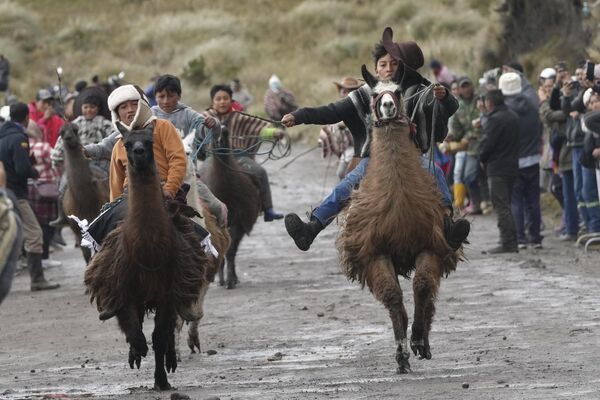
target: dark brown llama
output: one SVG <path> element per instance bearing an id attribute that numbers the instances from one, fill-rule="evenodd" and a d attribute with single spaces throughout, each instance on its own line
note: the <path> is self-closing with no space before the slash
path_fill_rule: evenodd
<path id="1" fill-rule="evenodd" d="M 131 368 L 140 366 L 141 358 L 146 356 L 148 349 L 142 327 L 144 312 L 155 310 L 155 328 L 152 335 L 152 344 L 155 355 L 155 389 L 165 390 L 170 388 L 165 369 L 169 372 L 175 371 L 177 364 L 174 339 L 174 331 L 177 315 L 186 316 L 208 284 L 206 275 L 208 259 L 203 250 L 200 237 L 195 233 L 193 223 L 188 217 L 194 213 L 193 209 L 174 200 L 168 200 L 165 205 L 153 153 L 153 126 L 146 129 L 124 133 L 128 161 L 127 172 L 128 180 L 127 213 L 124 221 L 104 239 L 101 250 L 94 256 L 85 274 L 85 284 L 100 309 L 118 310 L 116 316 L 130 346 L 129 363 Z"/>
<path id="2" fill-rule="evenodd" d="M 77 124 L 67 123 L 61 127 L 60 134 L 63 141 L 65 160 L 65 170 L 69 184 L 62 201 L 64 211 L 66 215 L 73 215 L 80 219 L 86 219 L 89 223 L 98 215 L 102 205 L 109 201 L 109 189 L 107 177 L 90 167 L 90 161 L 83 156 Z M 79 242 L 81 239 L 81 232 L 75 221 L 69 220 L 70 225 Z M 80 246 L 86 263 L 88 263 L 91 257 L 90 249 L 84 246 Z"/>
<path id="3" fill-rule="evenodd" d="M 223 128 L 219 139 L 212 142 L 221 149 L 208 159 L 201 175 L 202 179 L 216 197 L 228 207 L 228 222 L 231 244 L 226 254 L 227 276 L 225 280 L 223 268 L 219 269 L 219 280 L 221 286 L 225 285 L 229 289 L 233 289 L 239 281 L 236 272 L 235 259 L 239 245 L 244 235 L 250 233 L 257 219 L 260 209 L 259 185 L 254 176 L 244 170 L 227 149 L 229 149 L 229 132 Z"/>
<path id="4" fill-rule="evenodd" d="M 435 308 L 434 304 L 442 276 L 455 269 L 458 258 L 455 252 L 447 244 L 444 235 L 444 210 L 439 192 L 433 178 L 421 165 L 421 154 L 411 138 L 408 117 L 402 115 L 402 102 L 398 85 L 391 83 L 379 83 L 363 66 L 363 76 L 374 92 L 374 116 L 379 119 L 373 128 L 370 152 L 371 156 L 365 177 L 361 181 L 360 188 L 353 192 L 350 205 L 338 241 L 341 263 L 348 278 L 367 285 L 372 293 L 389 311 L 397 344 L 396 357 L 399 373 L 405 373 L 410 369 L 407 336 L 408 318 L 403 303 L 403 295 L 397 275 L 408 277 L 414 272 L 413 287 L 415 308 L 410 345 L 414 354 L 427 359 L 431 358 L 429 335 Z"/>

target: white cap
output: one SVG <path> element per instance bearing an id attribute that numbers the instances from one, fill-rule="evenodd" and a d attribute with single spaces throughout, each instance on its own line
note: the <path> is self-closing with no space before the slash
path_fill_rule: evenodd
<path id="1" fill-rule="evenodd" d="M 553 68 L 544 68 L 541 72 L 540 74 L 540 78 L 547 79 L 556 77 L 557 73 L 557 71 Z"/>
<path id="2" fill-rule="evenodd" d="M 507 72 L 500 76 L 498 85 L 500 90 L 502 91 L 503 95 L 508 96 L 519 94 L 522 90 L 521 79 L 520 75 L 514 72 Z"/>
<path id="3" fill-rule="evenodd" d="M 587 107 L 588 104 L 593 94 L 593 92 L 592 88 L 588 88 L 584 93 L 583 98 L 582 98 L 584 106 Z"/>
<path id="4" fill-rule="evenodd" d="M 5 121 L 9 121 L 10 119 L 10 106 L 2 106 L 0 109 L 0 117 L 4 119 Z"/>

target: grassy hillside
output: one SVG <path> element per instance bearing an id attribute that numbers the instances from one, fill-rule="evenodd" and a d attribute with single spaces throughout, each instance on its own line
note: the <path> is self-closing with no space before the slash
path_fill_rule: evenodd
<path id="1" fill-rule="evenodd" d="M 0 51 L 7 55 L 13 66 L 12 88 L 20 98 L 31 99 L 36 89 L 54 82 L 56 65 L 63 66 L 68 85 L 98 73 L 102 79 L 123 69 L 127 81 L 146 86 L 150 77 L 158 73 L 182 74 L 186 68 L 203 83 L 197 86 L 185 81 L 184 100 L 200 109 L 208 104 L 208 86 L 239 76 L 257 100 L 250 111 L 262 113 L 262 98 L 271 74 L 275 72 L 296 95 L 301 105 L 315 105 L 336 97 L 332 82 L 344 75 L 359 75 L 361 63 L 371 64 L 370 50 L 386 25 L 393 26 L 396 40 L 415 39 L 424 50 L 427 64 L 432 57 L 440 58 L 456 73 L 473 73 L 481 71 L 477 49 L 485 44 L 485 32 L 495 20 L 492 10 L 497 0 L 370 0 L 248 0 L 222 0 L 218 2 L 203 0 L 107 0 L 100 2 L 85 0 L 0 0 Z"/>

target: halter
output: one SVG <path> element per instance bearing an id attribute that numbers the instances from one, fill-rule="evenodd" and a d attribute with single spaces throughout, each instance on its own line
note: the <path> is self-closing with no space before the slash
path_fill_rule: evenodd
<path id="1" fill-rule="evenodd" d="M 402 104 L 398 98 L 395 93 L 390 90 L 384 90 L 378 94 L 373 100 L 373 109 L 376 119 L 374 123 L 375 126 L 380 127 L 385 124 L 395 120 L 399 120 L 407 117 L 400 111 L 402 110 L 401 105 Z M 390 117 L 383 118 L 380 111 L 378 104 L 382 98 L 385 94 L 389 94 L 394 102 L 395 109 L 395 113 Z"/>

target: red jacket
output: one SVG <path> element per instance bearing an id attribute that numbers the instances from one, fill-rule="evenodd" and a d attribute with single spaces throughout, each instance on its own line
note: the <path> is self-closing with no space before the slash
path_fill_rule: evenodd
<path id="1" fill-rule="evenodd" d="M 42 131 L 43 135 L 43 141 L 48 142 L 53 149 L 59 136 L 60 128 L 64 125 L 65 121 L 57 115 L 52 115 L 48 118 L 44 118 L 44 113 L 38 110 L 34 102 L 29 103 L 29 115 L 30 119 L 37 123 Z"/>

